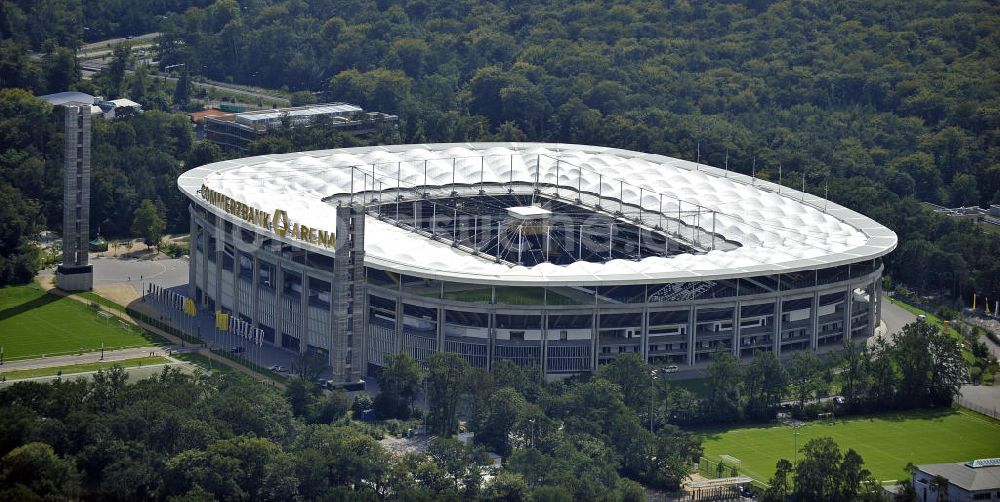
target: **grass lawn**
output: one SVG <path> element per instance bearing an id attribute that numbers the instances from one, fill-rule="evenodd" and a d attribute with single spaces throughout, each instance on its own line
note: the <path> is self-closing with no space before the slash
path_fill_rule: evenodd
<path id="1" fill-rule="evenodd" d="M 6 359 L 28 358 L 33 356 L 63 354 L 99 349 L 103 342 L 105 349 L 112 349 L 148 345 L 154 343 L 153 339 L 143 334 L 134 326 L 132 332 L 126 332 L 115 318 L 109 321 L 100 319 L 94 310 L 80 302 L 47 293 L 37 284 L 0 288 L 0 342 Z"/>
<path id="2" fill-rule="evenodd" d="M 903 479 L 906 475 L 903 469 L 909 461 L 915 464 L 955 462 L 995 457 L 1000 450 L 1000 422 L 966 410 L 920 410 L 916 411 L 846 418 L 831 424 L 813 422 L 799 429 L 798 444 L 799 449 L 811 438 L 829 436 L 837 442 L 843 452 L 852 447 L 863 457 L 866 466 L 879 481 Z M 730 455 L 741 460 L 744 473 L 765 482 L 773 475 L 776 462 L 781 458 L 792 460 L 794 446 L 792 430 L 789 426 L 763 426 L 700 431 L 703 435 L 705 456 L 716 461 L 720 455 Z"/>
<path id="3" fill-rule="evenodd" d="M 116 365 L 127 368 L 169 363 L 170 360 L 161 356 L 155 356 L 111 361 L 101 361 L 97 362 L 63 366 L 30 369 L 10 371 L 2 374 L 9 380 L 12 380 L 48 376 L 53 376 L 59 374 L 66 375 L 78 373 L 92 372 L 102 369 L 109 368 Z"/>

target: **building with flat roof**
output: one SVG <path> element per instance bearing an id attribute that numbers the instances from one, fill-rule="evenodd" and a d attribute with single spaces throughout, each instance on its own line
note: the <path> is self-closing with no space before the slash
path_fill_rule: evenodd
<path id="1" fill-rule="evenodd" d="M 982 501 L 1000 501 L 1000 458 L 990 458 L 961 463 L 950 463 L 918 465 L 912 477 L 912 482 L 919 502 L 935 502 L 939 500 L 947 500 L 951 502 Z M 943 491 L 947 491 L 947 496 L 941 497 Z"/>
<path id="2" fill-rule="evenodd" d="M 335 130 L 358 135 L 369 133 L 380 127 L 390 126 L 394 127 L 398 121 L 398 116 L 377 112 L 366 112 L 356 105 L 338 102 L 279 109 L 251 111 L 221 115 L 204 116 L 205 124 L 206 138 L 219 146 L 221 150 L 231 153 L 245 152 L 253 140 L 275 129 L 282 127 L 308 127 L 320 124 Z"/>
<path id="3" fill-rule="evenodd" d="M 846 341 L 868 337 L 879 324 L 882 258 L 897 246 L 896 234 L 867 217 L 814 195 L 698 163 L 653 154 L 584 145 L 529 143 L 465 143 L 382 146 L 303 152 L 236 159 L 198 167 L 181 174 L 177 185 L 191 201 L 190 295 L 205 309 L 226 312 L 262 331 L 264 342 L 294 352 L 313 352 L 329 359 L 335 381 L 354 381 L 386 364 L 386 355 L 406 353 L 420 362 L 435 352 L 457 352 L 474 367 L 489 369 L 502 360 L 538 369 L 549 378 L 591 372 L 620 353 L 635 353 L 655 366 L 707 364 L 717 349 L 748 359 L 761 350 L 780 355 L 840 348 Z"/>

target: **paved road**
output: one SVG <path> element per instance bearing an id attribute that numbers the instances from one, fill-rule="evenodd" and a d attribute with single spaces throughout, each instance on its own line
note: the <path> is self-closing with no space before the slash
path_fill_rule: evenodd
<path id="1" fill-rule="evenodd" d="M 917 316 L 892 303 L 884 297 L 881 300 L 882 314 L 881 319 L 887 325 L 887 334 L 892 334 L 900 331 L 904 325 L 915 321 Z"/>
<path id="2" fill-rule="evenodd" d="M 115 38 L 89 43 L 80 47 L 81 52 L 103 48 L 114 45 L 127 42 L 131 44 L 146 43 L 154 41 L 156 37 L 160 36 L 161 32 L 155 32 L 151 33 L 143 34 L 127 38 Z"/>
<path id="3" fill-rule="evenodd" d="M 195 370 L 195 366 L 189 363 L 179 361 L 165 364 L 158 364 L 139 367 L 134 367 L 124 368 L 131 381 L 135 381 L 158 375 L 162 372 L 164 367 L 169 366 L 179 369 L 186 373 L 193 373 Z M 12 380 L 8 380 L 0 382 L 0 387 L 12 385 L 18 382 L 33 381 L 42 382 L 53 381 L 58 379 L 71 380 L 79 378 L 90 380 L 96 372 L 73 373 L 60 376 L 50 376 Z"/>
<path id="4" fill-rule="evenodd" d="M 159 347 L 141 347 L 136 348 L 104 351 L 102 360 L 100 349 L 75 355 L 69 355 L 12 361 L 5 361 L 0 368 L 4 371 L 9 371 L 82 364 L 102 361 L 117 361 L 144 357 L 148 357 L 152 352 L 159 356 L 165 356 L 163 349 Z"/>
<path id="5" fill-rule="evenodd" d="M 248 96 L 260 99 L 264 99 L 278 102 L 287 106 L 291 103 L 288 99 L 271 95 L 242 89 L 242 88 L 228 86 L 216 83 L 203 82 L 194 80 L 190 80 L 193 87 L 201 87 L 213 89 L 224 92 Z M 175 82 L 179 78 L 161 75 L 148 75 L 152 78 Z M 130 74 L 134 72 L 131 70 L 126 71 Z"/>

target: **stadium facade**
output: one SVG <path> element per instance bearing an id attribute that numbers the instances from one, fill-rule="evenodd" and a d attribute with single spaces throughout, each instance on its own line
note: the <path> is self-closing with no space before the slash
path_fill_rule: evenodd
<path id="1" fill-rule="evenodd" d="M 708 360 L 719 347 L 745 358 L 760 350 L 780 353 L 840 346 L 847 340 L 870 336 L 878 324 L 882 257 L 896 247 L 896 234 L 868 218 L 816 196 L 713 167 L 658 155 L 582 145 L 519 143 L 468 143 L 386 146 L 305 152 L 238 159 L 195 168 L 180 176 L 178 186 L 191 201 L 190 294 L 205 308 L 229 312 L 263 330 L 265 342 L 293 351 L 318 353 L 329 360 L 336 381 L 354 382 L 385 364 L 387 354 L 406 353 L 419 360 L 440 351 L 459 353 L 474 367 L 489 368 L 503 360 L 540 368 L 548 378 L 591 371 L 621 352 L 637 353 L 654 365 L 692 365 Z"/>

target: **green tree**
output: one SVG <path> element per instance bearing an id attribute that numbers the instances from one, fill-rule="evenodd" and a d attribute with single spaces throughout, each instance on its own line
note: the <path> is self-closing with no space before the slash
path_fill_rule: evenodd
<path id="1" fill-rule="evenodd" d="M 764 492 L 761 497 L 761 502 L 785 502 L 788 498 L 792 491 L 789 485 L 789 476 L 793 471 L 792 463 L 785 459 L 780 459 L 776 465 L 776 470 L 774 475 L 769 482 L 769 486 Z"/>
<path id="2" fill-rule="evenodd" d="M 402 353 L 398 355 L 386 355 L 386 364 L 379 376 L 380 391 L 374 402 L 374 408 L 379 416 L 389 418 L 398 418 L 407 419 L 413 412 L 413 403 L 420 391 L 420 387 L 425 375 L 419 364 L 406 353 Z"/>
<path id="3" fill-rule="evenodd" d="M 509 387 L 505 387 L 496 391 L 490 396 L 485 415 L 481 422 L 480 429 L 476 431 L 475 440 L 494 449 L 502 456 L 508 456 L 512 450 L 512 433 L 517 425 L 524 420 L 527 412 L 528 404 L 520 393 Z"/>
<path id="4" fill-rule="evenodd" d="M 33 238 L 37 233 L 43 220 L 40 207 L 36 202 L 24 197 L 20 191 L 3 181 L 0 181 L 0 285 L 27 283 L 35 276 L 39 254 L 37 248 L 32 242 Z"/>
<path id="5" fill-rule="evenodd" d="M 81 495 L 80 476 L 71 460 L 60 458 L 48 444 L 37 442 L 31 442 L 10 451 L 0 461 L 0 488 L 0 498 L 15 497 L 8 500 L 15 500 L 23 495 L 35 500 L 73 500 Z"/>
<path id="6" fill-rule="evenodd" d="M 843 457 L 836 443 L 829 437 L 811 439 L 802 447 L 802 457 L 795 469 L 795 485 L 797 495 L 804 500 L 828 501 L 841 500 L 837 498 L 840 487 L 840 477 L 841 473 L 839 469 Z M 860 465 L 852 465 L 847 470 L 856 469 Z"/>
<path id="7" fill-rule="evenodd" d="M 104 89 L 108 99 L 114 99 L 120 97 L 122 87 L 125 81 L 126 72 L 131 50 L 130 46 L 126 44 L 118 44 L 113 47 L 111 63 L 107 67 L 107 73 L 105 77 L 105 85 Z"/>
<path id="8" fill-rule="evenodd" d="M 804 409 L 806 400 L 812 397 L 819 397 L 818 394 L 826 387 L 823 378 L 823 368 L 822 363 L 816 355 L 809 351 L 800 351 L 793 354 L 788 369 L 789 382 L 793 387 L 794 394 L 799 403 L 799 410 Z"/>
<path id="9" fill-rule="evenodd" d="M 602 378 L 619 386 L 624 397 L 625 403 L 637 413 L 649 413 L 652 388 L 652 367 L 637 354 L 631 353 L 618 354 L 607 364 L 600 366 L 597 373 L 597 378 Z"/>
<path id="10" fill-rule="evenodd" d="M 780 402 L 783 393 L 787 385 L 787 373 L 774 353 L 770 351 L 757 351 L 753 359 L 744 371 L 744 382 L 746 398 L 746 416 L 758 419 L 773 418 L 773 413 Z"/>
<path id="11" fill-rule="evenodd" d="M 933 405 L 949 405 L 958 394 L 960 388 L 968 379 L 968 365 L 962 357 L 961 348 L 956 340 L 941 332 L 932 323 L 918 321 L 904 325 L 900 332 L 893 335 L 893 357 L 902 375 L 899 386 L 899 401 L 910 406 Z"/>
<path id="12" fill-rule="evenodd" d="M 464 384 L 464 379 L 469 365 L 459 354 L 438 352 L 427 358 L 427 392 L 428 408 L 427 425 L 429 432 L 442 436 L 449 436 L 458 431 L 458 412 Z"/>
<path id="13" fill-rule="evenodd" d="M 666 425 L 657 432 L 646 478 L 648 483 L 672 491 L 678 490 L 681 484 L 690 473 L 690 466 L 699 460 L 703 452 L 700 440 L 694 435 L 672 425 Z"/>
<path id="14" fill-rule="evenodd" d="M 841 369 L 842 392 L 848 407 L 857 408 L 866 397 L 871 381 L 869 366 L 871 356 L 867 349 L 866 344 L 846 341 L 844 345 L 844 350 L 840 353 Z"/>
<path id="15" fill-rule="evenodd" d="M 134 211 L 131 229 L 132 234 L 141 236 L 148 247 L 152 246 L 158 249 L 165 229 L 165 224 L 162 214 L 153 202 L 148 199 L 144 199 Z"/>
<path id="16" fill-rule="evenodd" d="M 720 422 L 729 422 L 739 420 L 741 416 L 741 402 L 740 388 L 742 373 L 735 356 L 729 351 L 720 345 L 713 354 L 711 363 L 708 368 L 708 373 L 710 393 L 706 403 L 706 412 L 712 420 Z"/>
<path id="17" fill-rule="evenodd" d="M 488 502 L 520 502 L 529 500 L 530 493 L 529 488 L 523 477 L 518 474 L 503 471 L 487 483 L 484 489 L 481 500 Z"/>
<path id="18" fill-rule="evenodd" d="M 206 140 L 202 140 L 194 143 L 185 161 L 185 168 L 190 169 L 222 160 L 223 156 L 221 151 L 216 144 Z"/>
<path id="19" fill-rule="evenodd" d="M 192 86 L 190 78 L 190 71 L 185 64 L 184 69 L 176 83 L 176 84 L 173 96 L 173 103 L 176 108 L 182 110 L 186 110 L 190 108 L 190 103 Z"/>

